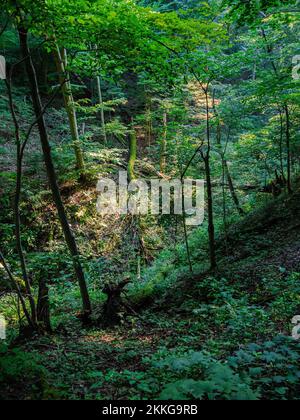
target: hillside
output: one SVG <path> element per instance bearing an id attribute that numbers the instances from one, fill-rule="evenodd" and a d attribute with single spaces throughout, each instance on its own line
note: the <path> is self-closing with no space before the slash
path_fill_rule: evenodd
<path id="1" fill-rule="evenodd" d="M 298 367 L 300 344 L 291 338 L 292 318 L 300 312 L 299 220 L 300 208 L 300 192 L 298 188 L 292 196 L 280 197 L 229 228 L 226 249 L 222 237 L 218 242 L 220 264 L 216 272 L 200 272 L 201 263 L 198 256 L 205 245 L 195 238 L 191 247 L 193 262 L 197 264 L 197 273 L 188 276 L 184 262 L 174 260 L 175 251 L 165 252 L 143 276 L 142 282 L 129 288 L 129 303 L 148 297 L 147 308 L 139 309 L 139 314 L 126 315 L 120 327 L 102 330 L 92 328 L 79 332 L 74 316 L 65 317 L 63 326 L 59 325 L 54 337 L 46 337 L 23 344 L 3 359 L 6 385 L 3 391 L 8 398 L 49 398 L 68 399 L 79 398 L 123 399 L 128 396 L 135 399 L 154 398 L 180 399 L 184 397 L 207 397 L 217 399 L 295 398 L 299 395 L 300 377 Z M 18 370 L 18 363 L 24 364 L 26 375 L 33 375 L 35 385 L 33 389 L 27 382 L 15 382 L 25 377 Z M 177 250 L 179 256 L 183 249 L 180 245 Z M 15 369 L 8 368 L 8 360 Z"/>

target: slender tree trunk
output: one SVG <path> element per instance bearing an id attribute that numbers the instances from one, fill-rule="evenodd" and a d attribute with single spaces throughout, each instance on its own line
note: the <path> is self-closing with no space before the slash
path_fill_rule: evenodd
<path id="1" fill-rule="evenodd" d="M 183 221 L 184 235 L 186 248 L 188 261 L 189 265 L 190 272 L 193 273 L 193 266 L 191 258 L 191 254 L 189 245 L 187 228 L 185 210 L 185 204 L 184 189 L 182 186 L 182 205 L 183 217 Z M 183 178 L 182 179 L 183 181 Z"/>
<path id="2" fill-rule="evenodd" d="M 131 181 L 136 178 L 135 177 L 135 165 L 137 157 L 137 138 L 136 133 L 133 127 L 132 126 L 132 131 L 130 132 L 129 139 L 130 140 L 129 151 L 128 171 L 128 177 L 129 181 Z"/>
<path id="3" fill-rule="evenodd" d="M 213 204 L 212 185 L 211 178 L 210 161 L 209 156 L 205 156 L 204 159 L 207 187 L 208 210 L 208 225 L 209 241 L 210 257 L 210 261 L 211 269 L 215 269 L 217 265 L 216 259 L 215 240 L 214 214 L 213 213 Z"/>
<path id="4" fill-rule="evenodd" d="M 292 183 L 291 164 L 291 147 L 290 142 L 291 138 L 290 133 L 290 120 L 289 109 L 287 104 L 285 104 L 284 109 L 285 109 L 286 121 L 286 135 L 287 155 L 287 181 L 288 191 L 290 195 L 292 192 Z"/>
<path id="5" fill-rule="evenodd" d="M 141 232 L 140 215 L 135 215 L 137 216 L 132 216 L 134 229 L 133 230 L 133 235 L 135 244 L 137 263 L 137 278 L 140 279 L 141 277 L 141 267 L 142 255 L 141 236 L 142 236 Z M 129 150 L 128 173 L 128 181 L 130 182 L 136 179 L 135 169 L 135 165 L 137 157 L 137 136 L 133 125 L 129 137 L 130 144 L 129 145 Z"/>
<path id="6" fill-rule="evenodd" d="M 57 69 L 59 73 L 59 79 L 62 86 L 62 90 L 66 112 L 67 112 L 69 123 L 73 144 L 76 160 L 76 168 L 79 170 L 81 178 L 84 179 L 85 177 L 85 167 L 83 154 L 81 146 L 76 111 L 74 105 L 74 101 L 71 84 L 69 80 L 65 83 L 63 83 L 65 78 L 69 79 L 69 76 L 66 71 L 67 65 L 67 54 L 65 49 L 59 50 L 58 46 L 55 54 L 55 58 Z"/>
<path id="7" fill-rule="evenodd" d="M 80 257 L 74 236 L 69 224 L 59 189 L 55 170 L 52 158 L 50 145 L 44 117 L 43 115 L 40 95 L 34 66 L 28 45 L 28 35 L 26 30 L 22 28 L 19 28 L 19 36 L 22 55 L 25 62 L 27 75 L 29 80 L 33 105 L 37 121 L 44 158 L 46 168 L 49 182 L 52 191 L 53 197 L 58 213 L 65 239 L 73 259 L 73 263 L 76 275 L 80 288 L 83 305 L 84 315 L 89 316 L 91 312 L 91 306 L 87 287 L 83 270 L 80 261 Z"/>
<path id="8" fill-rule="evenodd" d="M 148 141 L 148 146 L 151 147 L 152 135 L 153 126 L 152 123 L 152 101 L 150 96 L 147 102 L 147 104 L 146 114 L 147 118 L 146 126 Z"/>
<path id="9" fill-rule="evenodd" d="M 102 132 L 103 132 L 104 143 L 107 144 L 107 138 L 105 120 L 105 116 L 103 106 L 103 98 L 102 93 L 101 80 L 100 76 L 97 76 L 96 80 L 97 82 L 97 88 L 99 103 L 102 106 L 100 111 L 101 121 Z"/>
<path id="10" fill-rule="evenodd" d="M 279 110 L 280 114 L 280 141 L 279 148 L 280 158 L 280 162 L 281 174 L 284 181 L 286 181 L 284 166 L 283 153 L 283 143 L 284 131 L 284 127 L 283 114 L 281 109 Z"/>
<path id="11" fill-rule="evenodd" d="M 273 48 L 271 44 L 269 44 L 269 43 L 266 32 L 265 32 L 264 28 L 261 28 L 262 36 L 265 42 L 267 52 L 271 55 L 273 51 Z M 279 73 L 276 65 L 273 59 L 271 59 L 271 64 L 275 74 L 278 78 L 279 74 Z"/>
<path id="12" fill-rule="evenodd" d="M 217 265 L 216 257 L 215 238 L 214 216 L 213 209 L 213 197 L 211 176 L 210 159 L 211 146 L 210 129 L 209 101 L 208 90 L 209 86 L 207 86 L 204 90 L 206 102 L 206 125 L 207 147 L 207 151 L 205 155 L 201 152 L 203 160 L 204 160 L 206 177 L 207 187 L 208 209 L 208 230 L 209 238 L 210 260 L 211 270 L 216 269 Z"/>
<path id="13" fill-rule="evenodd" d="M 228 184 L 230 193 L 233 201 L 240 216 L 244 216 L 246 214 L 245 213 L 241 205 L 237 194 L 234 185 L 229 168 L 228 163 L 225 157 L 225 153 L 226 152 L 222 153 L 222 162 L 224 173 L 226 177 Z M 221 147 L 221 141 L 219 144 L 220 144 Z"/>
<path id="14" fill-rule="evenodd" d="M 21 144 L 20 128 L 15 111 L 13 100 L 11 81 L 11 78 L 8 78 L 6 84 L 8 92 L 9 104 L 11 113 L 15 128 L 16 145 L 17 153 L 17 171 L 16 186 L 14 204 L 15 232 L 17 250 L 21 266 L 23 280 L 24 280 L 27 295 L 30 305 L 32 321 L 35 325 L 37 319 L 36 318 L 36 307 L 34 299 L 31 288 L 30 280 L 28 275 L 24 253 L 22 244 L 21 233 L 20 208 L 21 191 L 22 183 L 22 167 Z"/>
<path id="15" fill-rule="evenodd" d="M 32 320 L 35 324 L 37 320 L 36 311 L 36 307 L 34 299 L 32 293 L 30 281 L 27 271 L 26 263 L 22 244 L 21 233 L 20 208 L 21 187 L 22 183 L 22 165 L 20 159 L 20 145 L 17 146 L 18 151 L 17 164 L 17 176 L 16 187 L 14 208 L 15 218 L 15 233 L 18 253 L 21 265 L 22 273 L 23 278 L 25 283 L 26 292 L 30 305 Z"/>
<path id="16" fill-rule="evenodd" d="M 167 122 L 167 113 L 168 112 L 164 111 L 163 118 L 163 131 L 161 143 L 160 160 L 160 169 L 161 173 L 164 173 L 166 168 L 166 164 L 167 144 L 167 129 L 168 131 Z"/>
<path id="17" fill-rule="evenodd" d="M 224 166 L 225 173 L 227 180 L 228 184 L 232 199 L 240 216 L 244 216 L 245 214 L 244 210 L 243 209 L 240 204 L 239 199 L 236 192 L 230 172 L 227 161 L 225 158 L 223 162 Z"/>
<path id="18" fill-rule="evenodd" d="M 220 153 L 221 155 L 223 172 L 226 177 L 228 183 L 231 196 L 234 203 L 238 212 L 241 216 L 245 216 L 245 212 L 240 204 L 238 196 L 235 190 L 234 184 L 230 172 L 227 160 L 225 156 L 226 156 L 226 147 L 224 151 L 222 151 L 222 134 L 220 122 L 218 122 L 217 131 L 217 135 L 216 137 L 217 143 L 220 149 Z M 215 104 L 215 91 L 213 94 L 213 106 L 214 112 L 216 117 L 219 118 L 219 117 Z M 228 139 L 226 140 L 229 140 L 229 135 L 228 133 Z"/>
<path id="19" fill-rule="evenodd" d="M 290 118 L 288 105 L 286 102 L 284 105 L 284 110 L 286 118 L 286 135 L 287 157 L 287 186 L 289 194 L 293 193 L 292 192 L 292 175 L 291 160 L 290 139 L 291 141 L 290 132 Z M 270 55 L 273 51 L 272 47 L 268 42 L 267 35 L 263 28 L 262 30 L 262 35 L 264 39 L 266 44 L 267 51 Z M 271 62 L 274 72 L 277 78 L 279 78 L 280 74 L 281 73 L 277 70 L 277 66 L 272 58 Z"/>
<path id="20" fill-rule="evenodd" d="M 226 196 L 225 184 L 225 180 L 226 176 L 225 171 L 225 165 L 223 160 L 222 169 L 222 187 L 223 207 L 223 223 L 225 235 L 225 242 L 226 252 L 228 256 L 228 235 L 227 216 Z"/>

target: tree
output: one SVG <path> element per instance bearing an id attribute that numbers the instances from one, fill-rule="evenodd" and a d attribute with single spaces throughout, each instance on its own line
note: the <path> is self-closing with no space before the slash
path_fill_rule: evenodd
<path id="1" fill-rule="evenodd" d="M 98 76 L 96 76 L 97 88 L 99 103 L 100 107 L 101 106 L 100 110 L 101 122 L 102 131 L 104 140 L 104 144 L 107 144 L 107 138 L 105 122 L 105 118 L 103 104 L 104 106 L 103 99 L 101 83 L 101 78 L 98 74 Z"/>
<path id="2" fill-rule="evenodd" d="M 38 126 L 44 157 L 49 182 L 57 209 L 59 217 L 68 247 L 73 259 L 74 268 L 81 292 L 84 314 L 84 316 L 89 316 L 91 312 L 91 305 L 88 291 L 82 266 L 80 261 L 80 257 L 74 236 L 69 224 L 57 182 L 57 179 L 51 154 L 51 148 L 49 142 L 48 135 L 42 109 L 41 101 L 37 82 L 35 70 L 28 44 L 28 34 L 27 29 L 23 26 L 19 26 L 18 29 L 20 41 L 20 47 L 25 64 L 30 86 L 33 105 L 36 117 L 38 120 Z"/>
<path id="3" fill-rule="evenodd" d="M 85 171 L 85 167 L 83 153 L 80 142 L 79 132 L 74 100 L 72 92 L 72 87 L 70 79 L 70 75 L 67 70 L 68 65 L 67 58 L 67 52 L 65 48 L 60 49 L 57 45 L 54 54 L 56 63 L 59 76 L 59 80 L 62 87 L 62 91 L 64 100 L 65 107 L 68 117 L 70 129 L 72 137 L 73 144 L 76 160 L 76 167 L 80 174 L 81 180 L 85 180 L 86 176 Z"/>

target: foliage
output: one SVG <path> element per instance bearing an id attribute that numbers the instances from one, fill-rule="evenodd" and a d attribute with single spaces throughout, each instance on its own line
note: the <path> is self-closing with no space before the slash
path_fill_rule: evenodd
<path id="1" fill-rule="evenodd" d="M 300 383 L 300 374 L 298 362 L 299 358 L 299 352 L 300 348 L 299 343 L 292 339 L 283 336 L 279 336 L 270 341 L 267 341 L 261 344 L 250 344 L 244 349 L 238 351 L 233 357 L 229 358 L 229 364 L 232 368 L 245 371 L 252 379 L 256 387 L 262 390 L 264 397 L 269 400 L 285 399 L 289 400 L 294 399 L 298 399 L 298 395 Z"/>
<path id="2" fill-rule="evenodd" d="M 1 399 L 14 399 L 16 396 L 12 393 L 11 395 L 11 390 L 15 386 L 22 388 L 20 392 L 25 396 L 24 392 L 28 392 L 29 389 L 32 394 L 32 397 L 40 398 L 42 394 L 44 377 L 45 377 L 46 371 L 40 366 L 38 358 L 29 353 L 26 353 L 19 349 L 15 349 L 11 351 L 7 349 L 6 345 L 0 344 L 0 371 Z"/>
<path id="3" fill-rule="evenodd" d="M 0 311 L 8 320 L 8 339 L 0 348 L 0 371 L 1 399 L 49 399 L 282 400 L 299 400 L 299 343 L 291 339 L 291 320 L 300 310 L 299 221 L 300 215 L 299 160 L 299 81 L 292 77 L 292 61 L 299 51 L 299 12 L 296 0 L 166 0 L 17 0 L 2 0 L 0 16 L 0 54 L 6 55 L 9 80 L 0 82 L 0 246 L 7 265 L 0 264 Z M 134 217 L 117 214 L 101 217 L 96 210 L 98 177 L 117 180 L 119 171 L 126 171 L 133 162 L 135 175 L 142 179 L 206 178 L 206 201 L 212 207 L 202 226 L 186 229 L 182 215 L 167 215 Z M 35 121 L 28 81 L 20 57 L 19 33 L 28 32 L 28 41 L 39 87 L 45 126 L 51 145 L 48 151 L 55 167 L 57 183 L 64 207 L 80 256 L 69 255 L 53 198 L 49 189 L 37 124 L 42 116 Z M 34 334 L 25 318 L 28 301 L 21 309 L 20 298 L 27 299 L 25 270 L 35 304 L 41 291 L 47 294 L 42 300 L 49 309 L 53 335 L 37 329 Z M 103 330 L 103 315 L 107 297 L 103 290 L 106 285 L 124 284 L 128 284 L 117 299 L 119 325 Z M 80 311 L 80 288 L 75 281 L 73 270 L 81 264 L 92 304 L 92 313 L 87 320 Z M 76 165 L 73 148 L 79 145 L 85 165 L 84 172 Z M 21 167 L 16 149 L 29 131 Z M 63 70 L 58 73 L 56 60 L 57 50 L 65 56 Z M 58 81 L 66 86 L 72 101 L 66 105 Z M 73 125 L 68 123 L 65 110 L 75 112 Z M 20 204 L 16 203 L 17 179 L 21 182 Z M 137 147 L 130 159 L 130 135 Z M 212 248 L 216 254 L 217 268 L 211 264 Z M 19 336 L 26 339 L 17 346 L 14 341 Z M 18 238 L 18 214 L 21 222 L 19 243 Z"/>

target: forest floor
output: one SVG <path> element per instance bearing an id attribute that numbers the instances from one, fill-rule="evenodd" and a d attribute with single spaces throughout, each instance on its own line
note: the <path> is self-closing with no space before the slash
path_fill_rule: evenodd
<path id="1" fill-rule="evenodd" d="M 215 384 L 217 399 L 219 394 L 232 399 L 239 392 L 247 392 L 249 398 L 262 396 L 274 399 L 279 396 L 283 398 L 299 397 L 299 371 L 295 371 L 299 358 L 299 344 L 290 340 L 293 316 L 300 314 L 300 189 L 291 196 L 282 196 L 261 209 L 249 215 L 242 221 L 229 227 L 227 237 L 218 237 L 218 250 L 219 268 L 213 273 L 206 270 L 207 260 L 199 255 L 199 250 L 203 245 L 196 240 L 192 247 L 193 261 L 197 263 L 197 272 L 193 275 L 181 270 L 180 262 L 171 261 L 171 280 L 169 272 L 164 273 L 163 282 L 165 286 L 151 289 L 152 298 L 136 316 L 126 316 L 119 327 L 108 329 L 90 328 L 83 331 L 74 314 L 70 314 L 58 325 L 54 335 L 40 338 L 22 344 L 12 357 L 16 362 L 20 359 L 27 364 L 27 374 L 17 384 L 13 379 L 4 391 L 8 398 L 79 399 L 139 399 L 192 397 L 179 381 L 203 378 Z M 241 370 L 248 376 L 243 381 L 252 391 L 240 388 L 239 381 L 234 375 Z M 150 276 L 164 272 L 165 257 L 161 257 L 162 261 L 149 271 Z M 227 390 L 223 380 L 232 383 L 232 389 Z M 211 366 L 220 368 L 218 373 L 211 374 Z M 129 299 L 136 294 L 134 287 L 129 294 Z M 224 371 L 229 365 L 235 374 Z M 206 362 L 210 365 L 209 373 L 205 373 Z"/>

